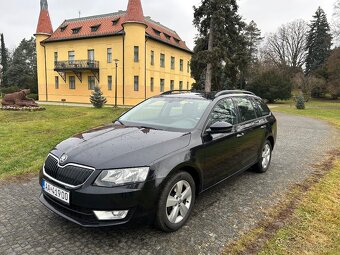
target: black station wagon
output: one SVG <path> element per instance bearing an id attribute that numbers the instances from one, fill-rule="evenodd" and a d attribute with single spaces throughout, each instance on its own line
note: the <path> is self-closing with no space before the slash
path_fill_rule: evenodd
<path id="1" fill-rule="evenodd" d="M 104 126 L 79 134 L 60 143 L 50 152 L 40 173 L 40 183 L 42 190 L 40 201 L 53 212 L 73 222 L 85 227 L 102 227 L 144 223 L 154 223 L 162 230 L 167 232 L 176 231 L 186 223 L 191 213 L 197 195 L 234 175 L 252 167 L 259 173 L 265 173 L 270 166 L 272 151 L 275 145 L 277 130 L 276 119 L 262 99 L 249 92 L 243 91 L 224 91 L 212 94 L 184 91 L 171 91 L 144 101 L 124 114 L 111 125 Z"/>

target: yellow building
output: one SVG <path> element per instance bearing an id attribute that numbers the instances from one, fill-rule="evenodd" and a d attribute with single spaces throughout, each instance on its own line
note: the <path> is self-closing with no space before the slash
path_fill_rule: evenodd
<path id="1" fill-rule="evenodd" d="M 148 98 L 170 90 L 182 90 L 191 89 L 193 81 L 190 72 L 190 63 L 192 52 L 181 39 L 176 32 L 164 26 L 148 17 L 144 17 L 141 0 L 129 0 L 127 10 L 109 14 L 66 20 L 53 32 L 48 10 L 47 0 L 41 0 L 41 10 L 36 35 L 39 99 L 41 101 L 83 103 L 89 103 L 89 98 L 94 87 L 100 86 L 104 95 L 108 99 L 108 104 L 129 105 L 134 105 Z"/>

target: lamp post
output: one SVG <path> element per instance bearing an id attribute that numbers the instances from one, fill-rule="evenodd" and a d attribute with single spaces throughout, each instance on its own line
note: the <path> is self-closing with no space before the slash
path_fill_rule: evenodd
<path id="1" fill-rule="evenodd" d="M 116 69 L 115 84 L 115 108 L 117 108 L 117 98 L 118 86 L 117 82 L 118 84 L 118 64 L 119 60 L 117 59 L 114 60 Z"/>

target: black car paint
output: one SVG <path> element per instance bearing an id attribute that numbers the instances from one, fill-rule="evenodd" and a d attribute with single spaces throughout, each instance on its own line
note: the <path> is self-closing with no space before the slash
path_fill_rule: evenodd
<path id="1" fill-rule="evenodd" d="M 97 169 L 81 188 L 73 189 L 67 186 L 60 185 L 40 172 L 40 185 L 43 178 L 53 184 L 70 191 L 71 205 L 64 205 L 43 192 L 40 197 L 41 202 L 54 212 L 80 225 L 87 227 L 109 226 L 125 224 L 149 216 L 152 220 L 157 203 L 158 195 L 165 181 L 170 174 L 180 169 L 185 169 L 192 174 L 197 184 L 197 193 L 200 193 L 240 172 L 245 170 L 258 161 L 264 143 L 268 138 L 275 145 L 277 129 L 276 119 L 271 113 L 267 116 L 260 116 L 256 119 L 248 122 L 235 125 L 231 133 L 227 134 L 209 134 L 206 129 L 208 116 L 218 101 L 225 98 L 239 96 L 251 98 L 253 96 L 237 95 L 228 95 L 214 99 L 195 128 L 190 131 L 177 132 L 139 127 L 125 127 L 121 125 L 113 124 L 95 129 L 79 134 L 60 143 L 50 153 L 59 158 L 64 154 L 68 154 L 68 160 L 62 164 L 74 163 L 92 167 Z M 146 183 L 126 185 L 113 188 L 97 187 L 92 185 L 102 170 L 135 167 L 142 167 L 149 166 L 150 170 Z M 82 211 L 99 210 L 127 210 L 131 210 L 125 221 L 88 222 Z M 179 97 L 188 96 L 205 99 L 200 94 L 179 95 Z M 66 210 L 61 212 L 60 205 Z"/>

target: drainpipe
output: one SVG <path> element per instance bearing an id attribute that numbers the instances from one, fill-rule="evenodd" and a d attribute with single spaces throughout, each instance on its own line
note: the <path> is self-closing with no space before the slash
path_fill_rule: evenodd
<path id="1" fill-rule="evenodd" d="M 145 44 L 145 73 L 144 77 L 145 91 L 145 101 L 147 98 L 147 86 L 146 84 L 147 80 L 146 76 L 147 72 L 147 45 L 148 37 L 146 37 Z"/>
<path id="2" fill-rule="evenodd" d="M 123 36 L 123 107 L 125 104 L 125 33 Z"/>

